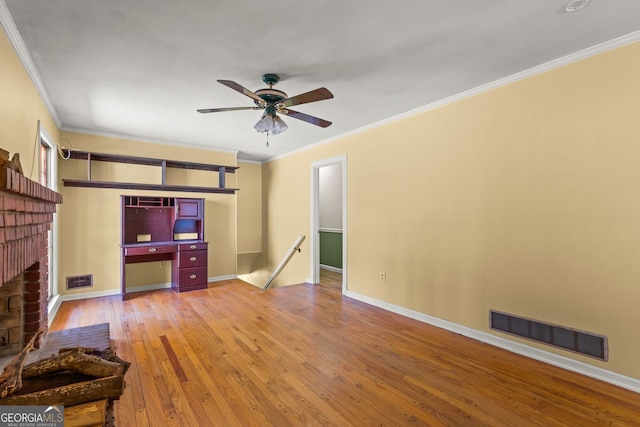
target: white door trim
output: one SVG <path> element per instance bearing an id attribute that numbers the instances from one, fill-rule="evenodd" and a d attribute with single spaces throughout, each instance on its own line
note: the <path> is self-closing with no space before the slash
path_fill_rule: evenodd
<path id="1" fill-rule="evenodd" d="M 310 270 L 311 276 L 309 282 L 313 284 L 319 283 L 319 222 L 319 169 L 322 167 L 336 164 L 340 164 L 342 168 L 342 231 L 343 235 L 342 244 L 342 292 L 344 295 L 347 291 L 347 233 L 348 229 L 347 224 L 347 154 L 317 161 L 311 163 L 311 178 L 310 241 L 311 254 L 310 259 Z"/>

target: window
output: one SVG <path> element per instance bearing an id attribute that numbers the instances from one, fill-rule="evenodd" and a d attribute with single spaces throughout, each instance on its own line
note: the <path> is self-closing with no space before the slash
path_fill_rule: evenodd
<path id="1" fill-rule="evenodd" d="M 42 185 L 55 190 L 55 163 L 54 165 L 55 144 L 42 128 L 40 128 L 40 134 L 38 150 L 39 181 Z M 55 244 L 56 216 L 54 213 L 54 220 L 48 233 L 48 260 L 47 273 L 49 290 L 49 300 L 57 294 L 57 278 L 55 274 Z"/>
<path id="2" fill-rule="evenodd" d="M 50 175 L 50 166 L 51 148 L 42 138 L 40 141 L 40 183 L 46 187 L 50 187 L 51 178 Z"/>

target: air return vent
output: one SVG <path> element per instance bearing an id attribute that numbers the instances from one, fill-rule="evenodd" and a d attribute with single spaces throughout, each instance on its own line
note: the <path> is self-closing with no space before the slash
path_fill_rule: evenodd
<path id="1" fill-rule="evenodd" d="M 556 325 L 525 318 L 492 310 L 490 310 L 490 328 L 499 331 L 520 337 L 560 348 L 604 361 L 608 361 L 608 354 L 607 337 Z"/>
<path id="2" fill-rule="evenodd" d="M 69 276 L 66 279 L 66 289 L 73 289 L 80 288 L 89 287 L 93 286 L 93 278 L 92 274 L 87 274 L 89 275 Z"/>

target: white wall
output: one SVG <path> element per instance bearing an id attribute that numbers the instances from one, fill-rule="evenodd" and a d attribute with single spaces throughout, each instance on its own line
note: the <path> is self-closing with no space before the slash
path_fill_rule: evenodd
<path id="1" fill-rule="evenodd" d="M 342 168 L 341 164 L 334 164 L 319 168 L 319 229 L 342 230 Z"/>

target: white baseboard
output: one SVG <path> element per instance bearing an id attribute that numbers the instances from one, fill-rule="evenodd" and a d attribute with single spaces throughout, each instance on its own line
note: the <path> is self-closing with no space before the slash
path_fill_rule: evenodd
<path id="1" fill-rule="evenodd" d="M 172 285 L 169 281 L 169 283 L 157 284 L 148 285 L 135 287 L 127 288 L 127 293 L 131 293 L 148 291 L 162 289 L 167 289 L 172 287 Z M 229 280 L 237 278 L 237 275 L 230 275 L 226 276 L 209 277 L 206 282 L 211 283 L 225 280 Z"/>
<path id="2" fill-rule="evenodd" d="M 99 291 L 79 293 L 63 295 L 60 295 L 60 301 L 62 302 L 76 300 L 95 298 L 104 297 L 109 296 L 120 295 L 121 293 L 120 289 L 111 289 L 109 290 Z"/>
<path id="3" fill-rule="evenodd" d="M 346 296 L 389 311 L 477 340 L 521 355 L 594 378 L 636 392 L 640 392 L 640 380 L 597 367 L 562 356 L 535 348 L 454 323 L 366 296 L 355 292 L 347 291 Z"/>
<path id="4" fill-rule="evenodd" d="M 51 324 L 56 315 L 61 303 L 61 299 L 60 295 L 56 295 L 52 297 L 51 297 L 48 303 L 48 326 L 51 326 Z"/>
<path id="5" fill-rule="evenodd" d="M 113 289 L 101 291 L 79 293 L 63 295 L 59 295 L 52 297 L 49 303 L 49 324 L 51 322 L 57 312 L 61 302 L 68 301 L 119 295 L 121 294 L 121 290 L 119 289 Z M 132 293 L 171 288 L 171 283 L 161 283 L 159 284 L 154 284 L 127 288 L 127 293 Z M 226 280 L 236 279 L 238 275 L 227 275 L 227 276 L 208 277 L 208 283 Z"/>
<path id="6" fill-rule="evenodd" d="M 330 271 L 338 273 L 342 273 L 342 269 L 340 268 L 335 267 L 327 265 L 321 264 L 319 265 L 320 269 L 324 269 Z"/>
<path id="7" fill-rule="evenodd" d="M 128 287 L 126 292 L 129 293 L 143 292 L 147 291 L 163 289 L 171 288 L 171 284 L 170 282 L 168 283 L 155 284 L 140 286 L 132 287 Z"/>
<path id="8" fill-rule="evenodd" d="M 211 278 L 208 278 L 208 283 L 216 282 L 220 281 L 237 279 L 239 277 L 238 276 L 234 274 L 235 275 L 219 276 Z"/>

